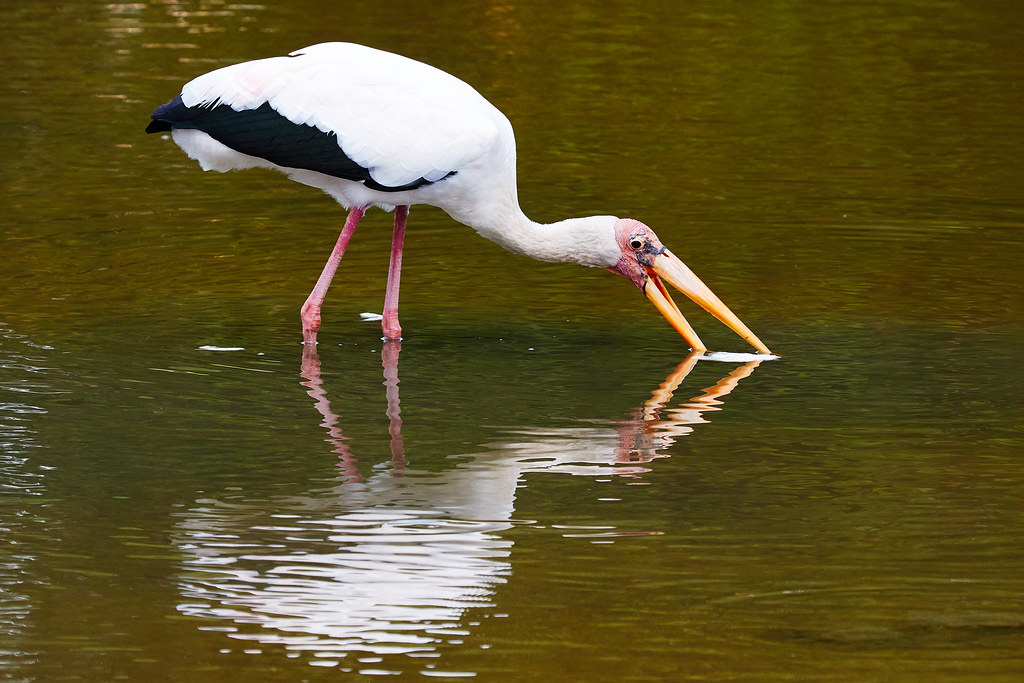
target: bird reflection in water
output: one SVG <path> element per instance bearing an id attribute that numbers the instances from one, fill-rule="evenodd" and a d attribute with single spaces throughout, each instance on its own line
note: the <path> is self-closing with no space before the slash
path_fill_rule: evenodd
<path id="1" fill-rule="evenodd" d="M 761 361 L 742 364 L 682 406 L 671 406 L 672 398 L 701 357 L 689 355 L 628 418 L 614 425 L 581 422 L 569 428 L 515 429 L 477 453 L 452 455 L 453 464 L 442 471 L 423 471 L 405 458 L 398 378 L 399 342 L 391 341 L 381 349 L 392 455 L 390 464 L 364 477 L 329 399 L 315 348 L 306 348 L 302 363 L 303 387 L 314 401 L 328 442 L 339 457 L 340 477 L 338 483 L 291 484 L 302 492 L 267 496 L 238 488 L 204 496 L 182 512 L 174 538 L 184 559 L 179 584 L 181 614 L 201 619 L 202 629 L 224 633 L 244 653 L 261 654 L 266 647 L 283 648 L 290 657 L 307 657 L 318 666 L 336 666 L 343 672 L 399 673 L 422 664 L 422 672 L 449 670 L 443 654 L 459 647 L 485 619 L 503 617 L 496 595 L 513 571 L 511 538 L 505 532 L 514 527 L 556 530 L 565 538 L 605 542 L 661 533 L 656 529 L 593 528 L 559 524 L 565 520 L 528 521 L 516 519 L 516 493 L 529 473 L 544 472 L 576 475 L 642 477 L 653 460 L 664 457 L 675 440 L 690 433 Z"/>
<path id="2" fill-rule="evenodd" d="M 611 456 L 606 448 L 591 449 L 593 439 L 608 431 L 598 428 L 555 429 L 551 430 L 529 429 L 516 430 L 516 435 L 533 437 L 533 441 L 504 444 L 506 448 L 526 450 L 525 470 L 550 469 L 551 465 L 584 461 L 603 467 L 611 465 L 615 474 L 639 474 L 648 470 L 638 466 L 669 455 L 662 452 L 674 444 L 677 438 L 691 434 L 695 425 L 708 422 L 703 413 L 721 410 L 722 399 L 734 390 L 741 380 L 751 375 L 765 358 L 754 356 L 680 407 L 667 407 L 676 391 L 702 358 L 711 358 L 702 352 L 691 352 L 629 417 L 615 424 L 616 445 Z M 302 363 L 303 386 L 314 400 L 316 408 L 323 418 L 321 425 L 327 432 L 327 440 L 340 457 L 339 466 L 349 482 L 362 482 L 355 458 L 339 425 L 339 418 L 332 410 L 321 374 L 321 362 L 314 346 L 305 346 Z M 384 340 L 381 352 L 391 441 L 392 475 L 399 476 L 406 466 L 399 394 L 398 362 L 401 349 L 401 341 Z M 543 455 L 537 447 L 552 438 L 581 441 L 579 449 L 556 448 L 560 455 L 539 468 L 537 458 Z"/>

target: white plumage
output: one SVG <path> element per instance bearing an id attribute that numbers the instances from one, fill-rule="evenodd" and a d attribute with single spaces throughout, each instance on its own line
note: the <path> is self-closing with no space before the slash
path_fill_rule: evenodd
<path id="1" fill-rule="evenodd" d="M 420 203 L 433 205 L 511 251 L 542 260 L 569 262 L 612 270 L 627 277 L 648 296 L 694 348 L 704 348 L 661 285 L 662 276 L 728 324 L 764 353 L 768 349 L 640 222 L 608 216 L 571 219 L 544 226 L 528 219 L 519 207 L 516 183 L 514 134 L 507 118 L 468 84 L 434 67 L 393 54 L 349 43 L 326 43 L 299 50 L 290 54 L 228 66 L 200 76 L 185 85 L 179 97 L 155 111 L 148 132 L 171 131 L 175 142 L 205 169 L 223 171 L 255 167 L 276 168 L 301 183 L 324 190 L 351 211 L 346 227 L 316 287 L 303 308 L 303 327 L 307 341 L 315 340 L 323 297 L 358 219 L 370 205 L 396 211 L 395 236 L 383 322 L 385 337 L 398 338 L 397 297 L 407 206 Z"/>
<path id="2" fill-rule="evenodd" d="M 462 168 L 502 145 L 501 128 L 512 129 L 505 116 L 467 84 L 434 67 L 386 52 L 348 43 L 327 43 L 296 51 L 287 57 L 275 57 L 224 67 L 196 78 L 182 88 L 182 101 L 190 107 L 226 104 L 238 111 L 255 109 L 266 102 L 294 124 L 315 126 L 319 131 L 336 133 L 340 147 L 350 159 L 369 170 L 375 181 L 388 186 L 401 186 L 422 178 L 439 180 L 452 170 Z M 382 199 L 380 205 L 395 205 Z"/>

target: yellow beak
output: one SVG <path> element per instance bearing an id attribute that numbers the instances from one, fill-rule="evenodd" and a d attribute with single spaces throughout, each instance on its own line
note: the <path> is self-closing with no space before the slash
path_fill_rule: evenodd
<path id="1" fill-rule="evenodd" d="M 649 278 L 642 288 L 646 296 L 695 351 L 703 351 L 707 349 L 672 300 L 664 284 L 663 279 L 713 315 L 748 342 L 760 353 L 771 354 L 769 350 L 758 338 L 682 261 L 666 250 L 654 257 L 651 266 L 644 266 Z"/>

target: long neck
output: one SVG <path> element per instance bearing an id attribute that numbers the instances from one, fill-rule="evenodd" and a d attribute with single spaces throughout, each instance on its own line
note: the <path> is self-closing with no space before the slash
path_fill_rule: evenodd
<path id="1" fill-rule="evenodd" d="M 597 267 L 609 267 L 615 265 L 621 255 L 614 238 L 614 225 L 618 218 L 610 216 L 595 216 L 567 219 L 549 224 L 538 224 L 521 213 L 521 220 L 513 224 L 512 241 L 494 240 L 509 250 L 542 261 L 577 263 L 581 265 Z"/>
<path id="2" fill-rule="evenodd" d="M 463 210 L 449 211 L 453 218 L 473 228 L 482 236 L 510 251 L 543 261 L 556 262 L 571 262 L 594 267 L 607 267 L 615 265 L 621 255 L 614 238 L 614 225 L 618 218 L 611 216 L 596 216 L 568 219 L 549 224 L 533 222 L 520 208 L 514 188 L 512 191 L 490 193 L 490 197 L 481 197 Z"/>

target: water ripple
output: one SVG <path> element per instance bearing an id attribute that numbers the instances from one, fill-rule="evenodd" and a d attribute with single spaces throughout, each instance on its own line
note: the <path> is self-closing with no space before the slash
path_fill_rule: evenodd
<path id="1" fill-rule="evenodd" d="M 447 517 L 440 511 L 393 509 L 356 509 L 328 517 L 310 516 L 290 524 L 252 523 L 257 510 L 238 506 L 212 505 L 194 509 L 182 524 L 181 546 L 187 558 L 180 591 L 187 600 L 177 607 L 183 614 L 232 622 L 231 638 L 283 646 L 288 650 L 319 656 L 343 656 L 354 651 L 380 655 L 431 652 L 450 640 L 465 635 L 465 621 L 473 612 L 494 606 L 493 592 L 511 571 L 507 560 L 512 543 L 495 534 L 511 525 L 506 522 L 475 521 Z"/>

